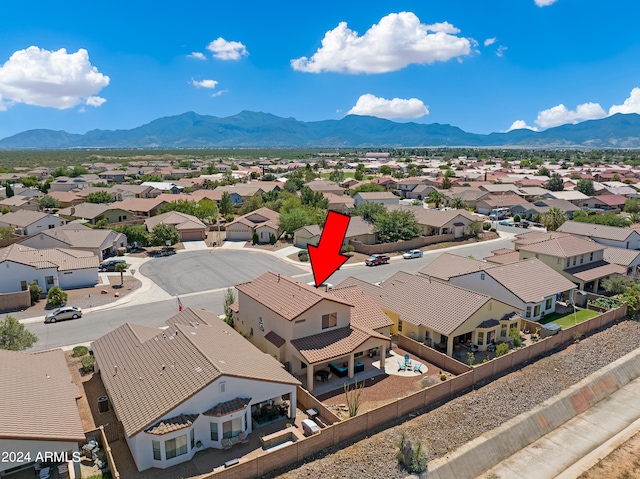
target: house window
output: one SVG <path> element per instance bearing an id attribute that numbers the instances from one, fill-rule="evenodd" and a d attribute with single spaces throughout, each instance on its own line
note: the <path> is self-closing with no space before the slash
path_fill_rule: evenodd
<path id="1" fill-rule="evenodd" d="M 337 313 L 329 313 L 331 314 L 323 315 L 322 318 L 322 329 L 325 329 L 337 326 Z"/>
<path id="2" fill-rule="evenodd" d="M 301 369 L 305 369 L 307 368 L 307 364 L 301 361 Z"/>
<path id="3" fill-rule="evenodd" d="M 218 433 L 218 424 L 214 422 L 211 422 L 210 424 L 210 428 L 211 440 L 213 441 L 217 441 L 219 440 Z"/>
<path id="4" fill-rule="evenodd" d="M 541 307 L 540 304 L 537 304 L 534 309 L 534 317 L 536 317 L 540 315 L 540 311 Z"/>
<path id="5" fill-rule="evenodd" d="M 501 327 L 501 337 L 506 337 L 507 335 L 507 326 L 506 324 L 502 324 Z"/>
<path id="6" fill-rule="evenodd" d="M 566 265 L 566 267 L 569 267 L 570 265 L 570 258 L 567 258 Z"/>
<path id="7" fill-rule="evenodd" d="M 194 449 L 195 447 L 195 433 L 193 429 L 190 432 L 190 437 L 191 449 Z"/>
<path id="8" fill-rule="evenodd" d="M 402 332 L 403 330 L 403 322 L 402 320 L 398 320 L 398 332 Z"/>
<path id="9" fill-rule="evenodd" d="M 54 282 L 54 277 L 52 276 L 46 276 L 45 278 L 47 287 L 53 286 Z"/>
<path id="10" fill-rule="evenodd" d="M 242 417 L 239 417 L 223 423 L 223 438 L 228 438 L 237 437 L 242 431 Z"/>
<path id="11" fill-rule="evenodd" d="M 187 438 L 186 434 L 166 441 L 165 442 L 166 459 L 168 460 L 187 453 Z"/>
<path id="12" fill-rule="evenodd" d="M 482 346 L 483 344 L 484 346 L 484 332 L 478 332 L 478 345 Z"/>
<path id="13" fill-rule="evenodd" d="M 584 255 L 581 255 L 580 260 L 580 264 L 583 264 L 584 260 Z"/>
<path id="14" fill-rule="evenodd" d="M 259 329 L 264 332 L 264 322 L 262 317 L 260 317 L 259 320 Z"/>
<path id="15" fill-rule="evenodd" d="M 577 257 L 573 257 L 573 265 L 575 266 L 577 262 Z"/>
<path id="16" fill-rule="evenodd" d="M 526 316 L 524 317 L 528 318 L 531 317 L 531 306 L 527 306 L 526 311 Z"/>
<path id="17" fill-rule="evenodd" d="M 153 459 L 156 460 L 161 460 L 160 442 L 153 439 L 152 443 L 153 455 Z"/>
<path id="18" fill-rule="evenodd" d="M 590 262 L 593 261 L 593 252 L 591 252 L 590 255 L 590 260 L 589 260 Z"/>
<path id="19" fill-rule="evenodd" d="M 219 392 L 222 393 L 226 392 L 226 383 L 227 382 L 223 381 L 219 383 Z"/>
<path id="20" fill-rule="evenodd" d="M 27 281 L 21 281 L 21 289 L 22 291 L 26 291 L 28 288 L 28 286 Z"/>
<path id="21" fill-rule="evenodd" d="M 551 308 L 552 306 L 553 299 L 551 298 L 547 298 L 545 305 L 545 309 L 547 310 Z"/>
<path id="22" fill-rule="evenodd" d="M 485 273 L 481 273 L 480 277 L 482 281 L 483 280 L 485 279 Z"/>

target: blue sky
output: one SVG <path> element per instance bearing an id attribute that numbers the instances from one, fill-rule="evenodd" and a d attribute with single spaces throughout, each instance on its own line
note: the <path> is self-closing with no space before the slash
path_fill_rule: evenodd
<path id="1" fill-rule="evenodd" d="M 620 0 L 612 3 L 590 0 L 469 0 L 277 2 L 220 2 L 193 0 L 189 2 L 109 1 L 105 2 L 32 0 L 3 5 L 3 27 L 0 31 L 0 138 L 37 127 L 80 133 L 93 129 L 128 129 L 161 117 L 190 111 L 224 118 L 244 110 L 262 111 L 306 121 L 338 119 L 350 112 L 423 123 L 448 123 L 476 133 L 504 131 L 515 126 L 539 129 L 603 117 L 616 112 L 640 114 L 640 34 L 620 20 L 640 17 L 640 1 Z"/>

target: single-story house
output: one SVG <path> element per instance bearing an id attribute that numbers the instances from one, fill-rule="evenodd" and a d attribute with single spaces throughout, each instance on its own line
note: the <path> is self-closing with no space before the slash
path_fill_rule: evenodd
<path id="1" fill-rule="evenodd" d="M 154 198 L 138 197 L 129 197 L 117 203 L 118 207 L 130 212 L 135 216 L 152 217 L 160 214 L 160 210 L 163 205 L 167 203 L 164 199 L 156 197 Z M 174 196 L 179 197 L 179 195 L 171 195 Z"/>
<path id="2" fill-rule="evenodd" d="M 248 184 L 238 184 L 231 186 L 218 186 L 212 191 L 216 191 L 220 193 L 220 198 L 225 191 L 231 195 L 234 193 L 241 197 L 242 201 L 243 202 L 254 196 L 259 196 L 264 194 L 267 192 L 261 187 L 256 185 Z M 234 202 L 235 205 L 239 204 Z"/>
<path id="3" fill-rule="evenodd" d="M 127 323 L 108 333 L 92 343 L 96 363 L 113 409 L 124 430 L 124 435 L 137 468 L 142 471 L 153 467 L 163 469 L 191 460 L 197 452 L 208 448 L 223 449 L 240 442 L 246 442 L 256 426 L 276 417 L 295 419 L 299 381 L 289 374 L 278 361 L 258 349 L 212 312 L 188 308 L 167 320 L 167 330 Z"/>
<path id="4" fill-rule="evenodd" d="M 98 177 L 103 180 L 113 183 L 121 183 L 125 182 L 126 171 L 120 170 L 109 170 L 98 173 Z"/>
<path id="5" fill-rule="evenodd" d="M 568 191 L 550 191 L 543 196 L 544 198 L 553 199 L 563 199 L 577 205 L 580 202 L 591 198 L 577 190 L 570 190 Z"/>
<path id="6" fill-rule="evenodd" d="M 423 235 L 427 236 L 449 234 L 453 234 L 456 239 L 472 233 L 472 225 L 482 219 L 465 210 L 444 210 L 428 209 L 418 206 L 391 205 L 386 207 L 389 211 L 398 210 L 404 210 L 413 212 L 419 224 L 423 229 Z"/>
<path id="7" fill-rule="evenodd" d="M 0 200 L 0 209 L 8 207 L 11 212 L 15 212 L 21 210 L 39 211 L 39 198 L 31 197 L 26 197 L 15 195 L 14 196 Z"/>
<path id="8" fill-rule="evenodd" d="M 378 240 L 378 234 L 375 227 L 372 223 L 365 221 L 362 217 L 354 216 L 350 218 L 343 245 L 346 245 L 353 241 L 356 241 L 366 245 L 374 245 Z"/>
<path id="9" fill-rule="evenodd" d="M 49 462 L 43 457 L 44 453 L 61 458 L 66 452 L 70 461 L 74 454 L 79 458 L 79 446 L 86 441 L 77 403 L 81 395 L 78 386 L 72 382 L 64 352 L 60 349 L 30 353 L 0 350 L 0 453 L 2 457 L 0 464 L 0 477 L 9 477 L 12 472 L 23 471 L 21 477 L 25 477 L 28 469 L 34 477 L 38 477 L 34 467 L 39 456 L 42 462 Z M 80 477 L 80 463 L 74 460 L 75 477 Z"/>
<path id="10" fill-rule="evenodd" d="M 48 191 L 47 195 L 57 200 L 61 208 L 65 208 L 77 205 L 85 201 L 83 197 L 72 191 Z"/>
<path id="11" fill-rule="evenodd" d="M 337 183 L 327 180 L 318 179 L 303 184 L 315 192 L 328 193 L 332 193 L 339 196 L 344 194 L 344 188 L 338 185 Z"/>
<path id="12" fill-rule="evenodd" d="M 201 220 L 194 216 L 176 211 L 171 211 L 145 219 L 145 225 L 150 233 L 158 224 L 164 224 L 174 226 L 177 230 L 179 234 L 181 242 L 188 241 L 203 241 L 206 237 L 207 226 Z"/>
<path id="13" fill-rule="evenodd" d="M 500 208 L 511 208 L 520 204 L 530 204 L 520 196 L 514 193 L 511 194 L 505 194 L 499 195 L 489 194 L 477 200 L 476 205 L 476 209 L 479 214 L 489 215 L 493 209 Z"/>
<path id="14" fill-rule="evenodd" d="M 317 225 L 308 225 L 300 228 L 294 232 L 294 245 L 300 248 L 306 248 L 310 244 L 316 246 L 318 245 L 322 232 L 321 228 Z"/>
<path id="15" fill-rule="evenodd" d="M 73 178 L 65 177 L 59 177 L 50 183 L 49 191 L 63 191 L 80 190 L 90 186 L 94 183 L 82 177 Z"/>
<path id="16" fill-rule="evenodd" d="M 173 182 L 144 182 L 140 185 L 151 187 L 155 190 L 159 190 L 161 192 L 168 192 L 174 194 L 178 194 L 183 192 L 184 188 L 178 185 Z"/>
<path id="17" fill-rule="evenodd" d="M 400 198 L 392 193 L 393 192 L 359 192 L 354 195 L 354 204 L 357 208 L 357 206 L 363 203 L 375 203 L 383 205 L 395 205 L 399 204 Z"/>
<path id="18" fill-rule="evenodd" d="M 615 213 L 622 211 L 626 201 L 627 197 L 620 195 L 606 194 L 608 195 L 603 195 L 595 196 L 576 202 L 576 205 L 583 209 L 614 212 Z"/>
<path id="19" fill-rule="evenodd" d="M 132 212 L 122 209 L 119 205 L 123 202 L 118 202 L 116 207 L 114 204 L 105 204 L 83 203 L 59 210 L 58 215 L 68 221 L 72 221 L 80 219 L 84 220 L 89 223 L 94 225 L 105 218 L 109 224 L 127 221 L 132 219 Z"/>
<path id="20" fill-rule="evenodd" d="M 640 249 L 640 232 L 631 228 L 617 227 L 605 225 L 594 224 L 571 221 L 566 221 L 556 231 L 590 239 L 603 245 L 619 248 L 636 250 Z"/>
<path id="21" fill-rule="evenodd" d="M 16 243 L 0 250 L 0 266 L 2 273 L 0 277 L 0 293 L 8 293 L 28 290 L 28 284 L 35 280 L 45 293 L 53 286 L 58 286 L 64 289 L 91 287 L 98 283 L 98 271 L 99 261 L 97 256 L 90 252 L 62 248 L 36 249 Z"/>
<path id="22" fill-rule="evenodd" d="M 279 213 L 263 207 L 238 218 L 232 222 L 226 225 L 226 240 L 231 241 L 251 241 L 254 233 L 258 234 L 258 242 L 262 243 L 266 243 L 270 241 L 271 236 L 279 237 Z"/>
<path id="23" fill-rule="evenodd" d="M 328 202 L 328 210 L 336 212 L 343 214 L 347 214 L 349 210 L 353 208 L 355 204 L 354 198 L 349 195 L 338 195 L 331 193 L 324 193 L 325 198 L 327 198 Z"/>
<path id="24" fill-rule="evenodd" d="M 60 226 L 65 222 L 57 216 L 36 211 L 24 210 L 17 211 L 8 213 L 0 216 L 0 227 L 8 227 L 15 228 L 17 234 L 24 236 L 30 236 L 46 230 Z"/>

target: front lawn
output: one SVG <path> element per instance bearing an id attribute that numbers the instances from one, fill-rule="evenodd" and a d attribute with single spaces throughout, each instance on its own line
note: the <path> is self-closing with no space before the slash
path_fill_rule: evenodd
<path id="1" fill-rule="evenodd" d="M 545 317 L 539 321 L 542 324 L 553 323 L 559 325 L 565 329 L 579 323 L 599 315 L 599 312 L 587 309 L 580 308 L 576 308 L 575 315 L 573 311 L 567 314 L 553 313 L 549 315 L 545 315 Z"/>

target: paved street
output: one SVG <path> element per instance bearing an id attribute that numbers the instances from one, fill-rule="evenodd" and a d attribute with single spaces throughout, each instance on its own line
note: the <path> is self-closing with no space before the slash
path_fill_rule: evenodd
<path id="1" fill-rule="evenodd" d="M 201 308 L 221 314 L 223 310 L 223 297 L 225 289 L 241 282 L 250 280 L 268 270 L 297 277 L 302 281 L 308 282 L 312 280 L 309 264 L 304 265 L 304 269 L 266 253 L 250 251 L 218 250 L 181 252 L 173 256 L 150 259 L 140 265 L 136 276 L 144 275 L 146 285 L 127 302 L 87 313 L 81 319 L 46 325 L 40 321 L 25 326 L 40 338 L 32 350 L 41 350 L 90 342 L 127 322 L 157 327 L 164 325 L 164 321 L 177 312 L 177 301 L 174 295 L 179 295 L 184 306 Z M 398 271 L 416 272 L 445 251 L 462 256 L 472 256 L 479 259 L 489 255 L 491 251 L 500 248 L 513 248 L 510 237 L 497 240 L 452 247 L 441 250 L 426 252 L 423 258 L 405 260 L 400 257 L 394 259 L 388 264 L 369 268 L 361 264 L 344 267 L 328 279 L 335 286 L 349 276 L 354 276 L 369 282 L 383 281 Z M 158 281 L 157 286 L 149 280 Z"/>

